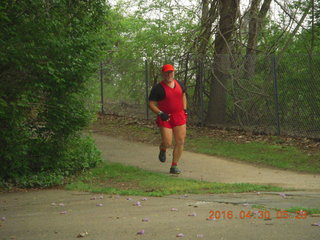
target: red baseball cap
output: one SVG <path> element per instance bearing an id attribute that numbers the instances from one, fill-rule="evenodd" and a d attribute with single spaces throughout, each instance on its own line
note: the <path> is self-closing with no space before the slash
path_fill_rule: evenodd
<path id="1" fill-rule="evenodd" d="M 173 66 L 169 64 L 165 64 L 162 68 L 162 72 L 174 71 L 174 67 Z"/>

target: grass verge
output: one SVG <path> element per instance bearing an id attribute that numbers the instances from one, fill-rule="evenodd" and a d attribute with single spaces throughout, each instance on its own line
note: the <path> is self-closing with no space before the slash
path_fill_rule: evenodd
<path id="1" fill-rule="evenodd" d="M 266 191 L 284 191 L 283 188 L 265 185 L 259 185 L 244 183 L 231 184 L 201 181 L 177 177 L 161 173 L 147 171 L 136 167 L 123 165 L 118 163 L 102 163 L 97 167 L 81 174 L 73 179 L 68 180 L 71 182 L 64 187 L 68 190 L 86 191 L 96 193 L 100 193 L 126 195 L 155 196 L 164 196 L 174 194 L 194 194 L 217 193 L 243 192 Z"/>
<path id="2" fill-rule="evenodd" d="M 236 143 L 208 137 L 204 137 L 191 139 L 188 142 L 186 148 L 192 151 L 206 154 L 226 157 L 240 160 L 252 163 L 256 163 L 274 167 L 281 169 L 287 169 L 312 173 L 320 173 L 320 157 L 318 156 L 311 157 L 293 146 L 274 145 L 262 142 Z"/>

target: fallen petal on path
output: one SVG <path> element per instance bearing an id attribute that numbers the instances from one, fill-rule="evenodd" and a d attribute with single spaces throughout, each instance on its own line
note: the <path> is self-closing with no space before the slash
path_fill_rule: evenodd
<path id="1" fill-rule="evenodd" d="M 88 232 L 82 232 L 81 234 L 80 232 L 77 236 L 77 238 L 79 238 L 86 237 L 88 234 Z"/>
<path id="2" fill-rule="evenodd" d="M 279 196 L 283 197 L 281 198 L 286 198 L 286 194 L 284 193 L 279 193 Z"/>
<path id="3" fill-rule="evenodd" d="M 176 208 L 171 208 L 171 211 L 178 211 L 178 209 Z"/>
<path id="4" fill-rule="evenodd" d="M 313 226 L 320 226 L 320 222 L 316 223 L 310 224 Z"/>
<path id="5" fill-rule="evenodd" d="M 141 230 L 137 232 L 137 235 L 142 235 L 146 232 L 143 230 Z"/>
<path id="6" fill-rule="evenodd" d="M 180 233 L 175 236 L 177 237 L 184 237 L 184 234 L 182 233 Z"/>
<path id="7" fill-rule="evenodd" d="M 149 222 L 150 220 L 148 218 L 144 218 L 143 217 L 142 222 Z"/>

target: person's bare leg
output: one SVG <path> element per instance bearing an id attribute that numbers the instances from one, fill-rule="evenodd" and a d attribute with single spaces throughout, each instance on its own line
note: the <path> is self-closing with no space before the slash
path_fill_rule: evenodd
<path id="1" fill-rule="evenodd" d="M 165 150 L 171 146 L 172 142 L 172 130 L 171 128 L 161 127 L 160 126 L 161 139 L 160 150 Z"/>
<path id="2" fill-rule="evenodd" d="M 166 150 L 171 146 L 172 142 L 172 129 L 163 127 L 160 127 L 161 138 L 162 140 L 160 145 L 159 148 L 160 149 L 158 159 L 159 157 L 160 162 L 164 163 L 166 160 Z"/>
<path id="3" fill-rule="evenodd" d="M 173 133 L 175 141 L 175 144 L 173 152 L 173 158 L 172 162 L 173 164 L 177 164 L 181 157 L 184 146 L 184 142 L 186 134 L 186 125 L 180 125 L 182 126 L 177 126 L 173 128 Z"/>

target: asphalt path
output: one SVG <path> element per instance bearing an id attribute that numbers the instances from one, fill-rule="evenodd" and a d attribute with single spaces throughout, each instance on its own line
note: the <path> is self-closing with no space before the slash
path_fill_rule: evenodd
<path id="1" fill-rule="evenodd" d="M 320 176 L 315 174 L 304 174 L 251 165 L 237 161 L 188 152 L 184 152 L 183 156 L 179 165 L 183 171 L 180 177 L 185 177 L 210 181 L 230 183 L 241 182 L 267 184 L 291 188 L 296 190 L 282 193 L 270 192 L 191 195 L 175 195 L 164 197 L 152 197 L 107 195 L 82 192 L 59 190 L 44 190 L 9 193 L 0 193 L 0 240 L 18 239 L 29 240 L 58 240 L 83 238 L 93 240 L 117 239 L 121 240 L 134 239 L 143 239 L 164 240 L 181 238 L 186 239 L 215 239 L 224 240 L 243 239 L 276 240 L 280 239 L 303 240 L 320 239 L 320 215 L 309 215 L 305 216 L 303 212 L 293 213 L 284 212 L 286 208 L 295 207 L 320 208 Z M 117 162 L 134 166 L 153 171 L 168 173 L 170 162 L 160 163 L 157 159 L 157 147 L 146 144 L 131 142 L 98 134 L 92 134 L 106 161 Z"/>

